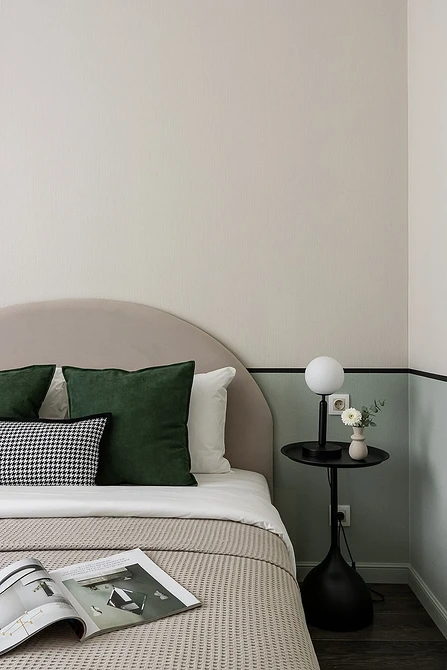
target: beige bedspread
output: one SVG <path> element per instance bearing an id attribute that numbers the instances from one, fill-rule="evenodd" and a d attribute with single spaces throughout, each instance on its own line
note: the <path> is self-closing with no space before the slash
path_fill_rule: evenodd
<path id="1" fill-rule="evenodd" d="M 66 623 L 54 625 L 0 658 L 0 670 L 77 670 L 141 670 L 316 670 L 319 666 L 308 634 L 290 557 L 282 540 L 272 533 L 255 527 L 229 521 L 211 519 L 103 518 L 0 519 L 0 568 L 26 555 L 37 557 L 49 569 L 106 556 L 122 550 L 140 547 L 159 565 L 203 602 L 202 607 L 155 622 L 106 634 L 81 643 Z"/>

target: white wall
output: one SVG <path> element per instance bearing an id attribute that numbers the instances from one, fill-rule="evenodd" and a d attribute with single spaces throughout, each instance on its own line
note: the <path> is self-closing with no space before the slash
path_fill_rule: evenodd
<path id="1" fill-rule="evenodd" d="M 440 374 L 447 375 L 447 308 L 447 275 L 446 271 L 447 225 L 447 80 L 446 72 L 447 56 L 447 3 L 443 0 L 410 0 L 409 5 L 409 265 L 409 353 L 410 367 Z"/>
<path id="2" fill-rule="evenodd" d="M 0 305 L 63 297 L 106 297 L 137 301 L 163 308 L 196 323 L 222 340 L 250 366 L 304 366 L 315 354 L 333 354 L 346 366 L 407 366 L 407 193 L 406 0 L 212 0 L 3 0 L 0 4 L 0 222 L 2 238 Z"/>
<path id="3" fill-rule="evenodd" d="M 409 0 L 409 27 L 408 31 L 409 63 L 409 320 L 410 367 L 447 376 L 447 278 L 446 267 L 447 233 L 447 85 L 446 69 L 447 57 L 447 3 L 443 0 Z M 410 561 L 416 576 L 415 587 L 442 630 L 447 635 L 447 584 L 446 580 L 447 556 L 447 486 L 446 481 L 447 461 L 445 421 L 447 402 L 447 382 L 411 375 L 409 386 L 410 450 Z"/>

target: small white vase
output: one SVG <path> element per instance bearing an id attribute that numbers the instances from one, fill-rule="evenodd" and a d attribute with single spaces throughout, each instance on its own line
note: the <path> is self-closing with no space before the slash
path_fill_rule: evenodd
<path id="1" fill-rule="evenodd" d="M 351 436 L 351 443 L 349 449 L 349 456 L 354 460 L 362 460 L 366 458 L 368 454 L 368 449 L 366 445 L 364 433 L 364 427 L 353 427 L 354 432 Z"/>

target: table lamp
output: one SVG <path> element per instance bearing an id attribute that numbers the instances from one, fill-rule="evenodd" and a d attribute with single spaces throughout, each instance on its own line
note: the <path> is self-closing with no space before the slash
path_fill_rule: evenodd
<path id="1" fill-rule="evenodd" d="M 321 395 L 321 399 L 319 407 L 319 419 L 318 442 L 306 442 L 303 446 L 303 455 L 309 458 L 324 460 L 336 458 L 340 458 L 342 452 L 341 445 L 326 441 L 327 423 L 327 407 L 326 396 L 335 392 L 342 386 L 344 379 L 344 371 L 340 363 L 333 358 L 326 356 L 321 356 L 312 360 L 308 365 L 305 371 L 305 380 L 308 387 L 316 394 Z"/>

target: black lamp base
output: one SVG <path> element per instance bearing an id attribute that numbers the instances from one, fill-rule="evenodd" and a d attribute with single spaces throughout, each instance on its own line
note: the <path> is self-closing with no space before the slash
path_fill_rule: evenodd
<path id="1" fill-rule="evenodd" d="M 302 444 L 302 452 L 304 457 L 319 460 L 337 459 L 341 457 L 342 451 L 341 445 L 333 442 L 326 442 L 325 446 L 320 446 L 318 442 L 306 442 Z"/>
<path id="2" fill-rule="evenodd" d="M 321 629 L 333 631 L 354 631 L 365 627 L 373 622 L 373 606 L 369 590 L 362 578 L 343 558 L 338 547 L 332 547 L 324 560 L 307 575 L 301 587 L 302 600 L 307 623 Z"/>

